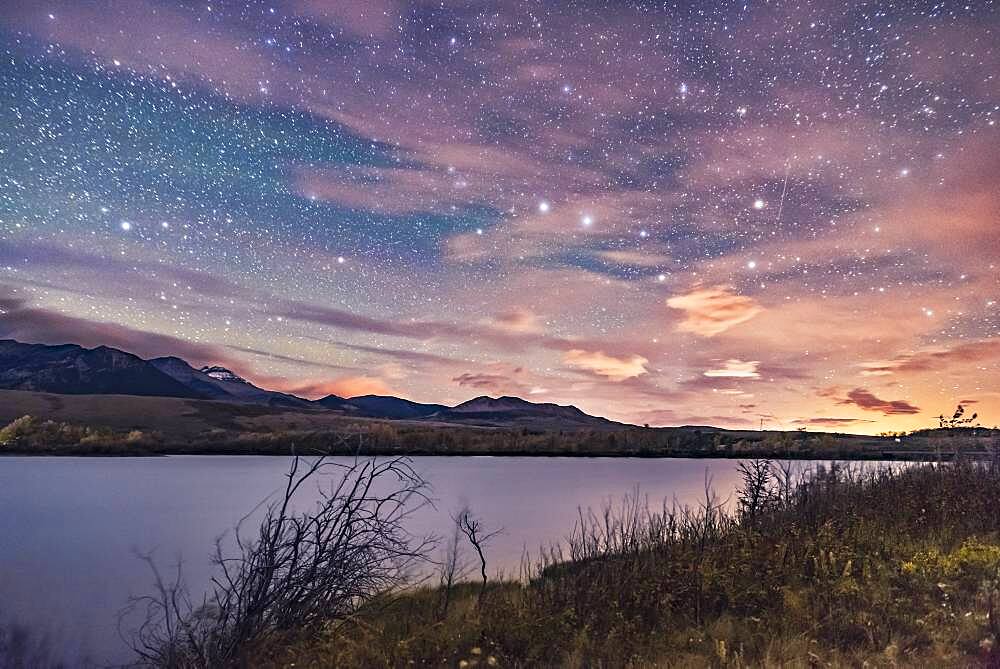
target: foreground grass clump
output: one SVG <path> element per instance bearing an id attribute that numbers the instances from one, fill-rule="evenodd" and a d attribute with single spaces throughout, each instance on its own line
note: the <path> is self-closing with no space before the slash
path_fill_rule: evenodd
<path id="1" fill-rule="evenodd" d="M 664 509 L 652 514 L 636 499 L 598 514 L 584 513 L 567 546 L 543 557 L 524 580 L 492 582 L 481 594 L 479 584 L 462 584 L 449 589 L 427 588 L 372 600 L 350 619 L 304 634 L 290 633 L 252 650 L 256 663 L 277 666 L 557 666 L 577 667 L 712 666 L 998 666 L 997 639 L 1000 629 L 1000 468 L 990 464 L 921 465 L 903 469 L 829 469 L 800 480 L 762 460 L 744 464 L 745 485 L 732 514 L 710 495 L 698 511 Z"/>

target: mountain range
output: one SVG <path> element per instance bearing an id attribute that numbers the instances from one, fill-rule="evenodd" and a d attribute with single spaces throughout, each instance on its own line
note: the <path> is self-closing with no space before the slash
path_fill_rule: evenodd
<path id="1" fill-rule="evenodd" d="M 516 397 L 477 397 L 453 407 L 415 402 L 398 397 L 373 395 L 345 398 L 334 395 L 312 400 L 258 387 L 223 366 L 194 367 L 181 358 L 172 356 L 146 359 L 124 351 L 104 346 L 89 349 L 73 344 L 54 345 L 28 344 L 10 340 L 0 340 L 0 390 L 15 390 L 77 395 L 132 395 L 207 400 L 263 406 L 281 409 L 336 412 L 358 417 L 542 429 L 608 428 L 622 425 L 606 419 L 589 415 L 576 407 L 532 402 Z"/>

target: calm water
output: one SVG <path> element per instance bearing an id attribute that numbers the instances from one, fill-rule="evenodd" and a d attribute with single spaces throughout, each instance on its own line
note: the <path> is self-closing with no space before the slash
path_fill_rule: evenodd
<path id="1" fill-rule="evenodd" d="M 68 657 L 123 662 L 130 656 L 116 633 L 118 613 L 130 595 L 150 592 L 150 570 L 135 555 L 152 551 L 163 566 L 183 560 L 186 580 L 193 590 L 203 591 L 210 574 L 209 556 L 214 540 L 281 486 L 290 461 L 286 457 L 182 456 L 143 459 L 0 457 L 0 619 L 14 620 L 50 634 Z M 738 485 L 737 460 L 419 457 L 414 466 L 432 484 L 436 508 L 422 509 L 412 520 L 413 532 L 450 533 L 450 513 L 467 503 L 490 526 L 505 529 L 488 547 L 489 567 L 515 570 L 525 549 L 533 552 L 566 536 L 572 528 L 578 507 L 597 506 L 638 489 L 657 505 L 664 499 L 695 505 L 703 498 L 706 475 L 721 498 L 729 497 Z M 312 486 L 303 501 L 316 494 Z"/>

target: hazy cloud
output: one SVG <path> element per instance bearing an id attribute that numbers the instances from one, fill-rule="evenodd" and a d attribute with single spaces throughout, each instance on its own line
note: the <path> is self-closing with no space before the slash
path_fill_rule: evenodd
<path id="1" fill-rule="evenodd" d="M 62 314 L 52 310 L 32 307 L 22 298 L 7 294 L 0 290 L 0 338 L 14 339 L 26 343 L 37 343 L 53 345 L 71 343 L 87 347 L 108 346 L 120 349 L 146 359 L 164 356 L 179 356 L 194 366 L 221 364 L 231 368 L 242 375 L 248 371 L 245 365 L 236 360 L 221 347 L 186 340 L 162 334 L 139 330 L 117 324 L 90 320 Z"/>
<path id="2" fill-rule="evenodd" d="M 736 359 L 730 359 L 725 361 L 721 367 L 705 371 L 704 376 L 708 377 L 731 378 L 760 378 L 758 371 L 759 361 L 743 361 Z"/>

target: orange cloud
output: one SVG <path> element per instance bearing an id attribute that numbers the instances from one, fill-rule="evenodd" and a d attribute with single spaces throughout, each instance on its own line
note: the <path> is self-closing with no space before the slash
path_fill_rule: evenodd
<path id="1" fill-rule="evenodd" d="M 579 349 L 572 349 L 565 353 L 563 359 L 564 363 L 572 367 L 583 369 L 598 375 L 606 377 L 617 382 L 636 377 L 647 373 L 646 365 L 649 361 L 641 356 L 635 355 L 620 357 L 611 356 L 599 351 L 592 352 Z"/>
<path id="2" fill-rule="evenodd" d="M 751 319 L 764 309 L 752 298 L 735 294 L 729 286 L 717 286 L 709 288 L 699 288 L 685 294 L 672 297 L 667 300 L 667 305 L 671 308 L 684 311 L 687 317 L 678 326 L 678 330 L 692 333 L 706 337 L 713 337 Z"/>
<path id="3" fill-rule="evenodd" d="M 327 381 L 314 381 L 308 380 L 292 384 L 279 388 L 281 391 L 312 399 L 324 397 L 331 394 L 346 398 L 372 394 L 379 395 L 390 395 L 397 394 L 382 379 L 364 376 L 350 376 Z"/>

